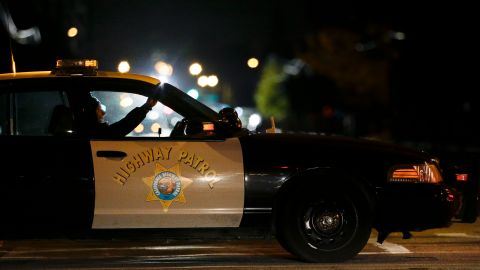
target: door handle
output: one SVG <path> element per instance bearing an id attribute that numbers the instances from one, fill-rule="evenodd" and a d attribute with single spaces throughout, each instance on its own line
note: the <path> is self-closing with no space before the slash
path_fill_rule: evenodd
<path id="1" fill-rule="evenodd" d="M 125 152 L 121 151 L 115 151 L 108 150 L 104 151 L 97 151 L 96 154 L 97 157 L 103 157 L 110 158 L 121 159 L 127 156 L 127 155 Z"/>

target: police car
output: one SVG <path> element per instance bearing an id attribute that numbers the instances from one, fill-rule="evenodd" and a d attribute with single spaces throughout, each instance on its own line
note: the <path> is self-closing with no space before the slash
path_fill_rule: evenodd
<path id="1" fill-rule="evenodd" d="M 342 261 L 354 257 L 365 246 L 373 228 L 377 230 L 380 243 L 392 232 L 408 232 L 448 226 L 453 220 L 460 219 L 474 222 L 477 211 L 464 211 L 459 215 L 463 199 L 460 187 L 451 174 L 441 169 L 438 160 L 428 154 L 386 143 L 345 137 L 248 131 L 239 126 L 234 113 L 216 112 L 171 85 L 146 76 L 99 71 L 95 60 L 57 61 L 57 67 L 52 71 L 0 74 L 0 147 L 3 158 L 0 164 L 0 227 L 3 234 L 26 231 L 92 231 L 128 229 L 229 228 L 267 228 L 284 248 L 302 260 L 310 262 Z M 77 122 L 86 108 L 81 101 L 92 93 L 106 104 L 107 115 L 113 115 L 111 122 L 118 121 L 111 107 L 126 113 L 149 97 L 157 99 L 158 103 L 147 116 L 148 124 L 139 124 L 135 130 L 151 129 L 148 135 L 136 136 L 136 130 L 124 137 L 95 137 L 83 132 L 84 126 Z"/>

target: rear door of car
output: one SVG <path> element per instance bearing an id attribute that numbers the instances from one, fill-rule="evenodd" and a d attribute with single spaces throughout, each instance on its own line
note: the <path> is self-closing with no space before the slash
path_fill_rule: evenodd
<path id="1" fill-rule="evenodd" d="M 63 127 L 54 121 L 60 119 L 58 113 L 68 114 L 68 103 L 63 90 L 69 87 L 49 87 L 48 82 L 35 80 L 30 83 L 22 82 L 20 86 L 15 83 L 10 83 L 8 88 L 2 87 L 2 103 L 0 107 L 2 118 L 0 141 L 0 147 L 3 158 L 0 167 L 2 174 L 0 178 L 0 210 L 2 217 L 0 226 L 16 230 L 31 231 L 41 230 L 54 231 L 75 228 L 82 229 L 91 227 L 94 197 L 92 164 L 89 146 L 89 141 L 75 136 L 72 126 L 64 116 L 62 121 Z"/>

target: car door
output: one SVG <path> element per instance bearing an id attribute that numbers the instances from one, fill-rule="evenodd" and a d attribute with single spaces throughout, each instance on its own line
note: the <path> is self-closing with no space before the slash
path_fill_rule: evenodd
<path id="1" fill-rule="evenodd" d="M 181 141 L 160 139 L 148 140 L 111 141 L 91 140 L 92 156 L 94 163 L 96 196 L 93 228 L 165 228 L 188 227 L 237 227 L 242 217 L 244 196 L 242 158 L 238 139 L 230 139 L 223 141 Z"/>
<path id="2" fill-rule="evenodd" d="M 147 137 L 141 132 L 152 126 L 162 126 L 162 134 L 171 129 L 173 121 L 164 121 L 157 117 L 154 122 L 149 116 L 130 136 L 120 139 L 91 139 L 92 156 L 94 167 L 96 195 L 93 228 L 176 228 L 199 227 L 238 227 L 242 218 L 244 202 L 244 177 L 242 152 L 238 138 L 220 139 L 186 137 L 182 138 L 159 137 L 157 132 L 152 133 L 154 137 Z M 173 119 L 171 110 L 167 110 L 159 103 L 151 113 L 155 115 L 167 113 L 166 119 Z M 110 96 L 108 100 L 116 100 Z M 135 131 L 140 133 L 135 136 Z"/>
<path id="3" fill-rule="evenodd" d="M 11 88 L 8 94 L 8 102 L 3 103 L 0 109 L 8 113 L 7 124 L 2 125 L 2 134 L 0 138 L 0 147 L 3 158 L 1 165 L 2 175 L 0 183 L 0 206 L 2 217 L 1 226 L 8 227 L 15 230 L 31 231 L 40 230 L 55 231 L 75 228 L 82 229 L 91 227 L 93 208 L 93 175 L 88 140 L 76 137 L 71 125 L 66 118 L 59 115 L 68 112 L 68 104 L 63 92 L 51 89 L 43 91 L 40 82 L 33 87 Z M 59 127 L 60 122 L 69 126 Z"/>

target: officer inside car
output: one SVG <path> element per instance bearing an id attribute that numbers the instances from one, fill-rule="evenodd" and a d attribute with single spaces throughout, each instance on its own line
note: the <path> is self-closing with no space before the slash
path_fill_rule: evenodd
<path id="1" fill-rule="evenodd" d="M 148 112 L 157 104 L 157 100 L 150 98 L 141 106 L 135 108 L 131 111 L 122 119 L 112 124 L 105 121 L 106 107 L 94 96 L 90 94 L 86 99 L 83 107 L 81 110 L 80 122 L 81 124 L 81 128 L 85 134 L 91 137 L 123 137 L 130 133 L 130 132 L 144 120 Z"/>

